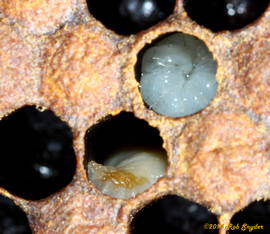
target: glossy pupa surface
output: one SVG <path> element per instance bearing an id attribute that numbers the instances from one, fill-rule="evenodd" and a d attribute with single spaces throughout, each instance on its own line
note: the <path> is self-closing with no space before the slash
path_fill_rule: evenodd
<path id="1" fill-rule="evenodd" d="M 140 90 L 143 99 L 149 108 L 160 114 L 166 115 L 170 117 L 181 117 L 193 114 L 199 111 L 207 106 L 215 96 L 218 84 L 216 78 L 217 65 L 211 53 L 203 42 L 195 37 L 181 33 L 177 33 L 167 37 L 151 47 L 144 54 L 142 58 Z"/>

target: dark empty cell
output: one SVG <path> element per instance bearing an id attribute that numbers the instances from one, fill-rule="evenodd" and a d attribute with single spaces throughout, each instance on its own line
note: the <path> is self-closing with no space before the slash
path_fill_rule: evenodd
<path id="1" fill-rule="evenodd" d="M 0 121 L 0 142 L 1 147 L 0 168 L 0 186 L 6 189 L 10 192 L 20 197 L 33 200 L 44 198 L 56 192 L 72 181 L 75 170 L 76 161 L 74 152 L 72 146 L 72 133 L 67 124 L 63 122 L 50 111 L 39 112 L 34 106 L 22 108 Z"/>
<path id="2" fill-rule="evenodd" d="M 96 19 L 100 21 L 108 28 L 116 32 L 116 33 L 124 35 L 135 34 L 139 32 L 152 26 L 158 22 L 168 17 L 173 11 L 175 3 L 175 0 L 170 0 L 166 1 L 162 0 L 118 0 L 114 1 L 108 0 L 87 0 L 88 7 L 90 12 Z"/>
<path id="3" fill-rule="evenodd" d="M 199 24 L 215 32 L 219 31 L 228 30 L 232 30 L 239 29 L 247 25 L 252 23 L 260 17 L 269 5 L 269 0 L 261 0 L 259 1 L 253 0 L 204 0 L 184 0 L 184 6 L 190 18 L 195 21 Z"/>
<path id="4" fill-rule="evenodd" d="M 15 204 L 13 201 L 1 195 L 0 196 L 0 233 L 3 234 L 31 234 L 31 233 L 28 221 L 25 213 L 17 206 Z"/>
<path id="5" fill-rule="evenodd" d="M 234 215 L 231 221 L 232 224 L 237 225 L 238 223 L 239 229 L 237 230 L 231 231 L 229 232 L 234 234 L 240 233 L 246 233 L 265 234 L 269 234 L 270 232 L 270 222 L 269 224 L 270 216 L 270 201 L 257 201 L 252 203 L 244 209 Z"/>
<path id="6" fill-rule="evenodd" d="M 204 225 L 207 223 L 212 225 L 217 224 L 217 220 L 215 215 L 210 212 L 204 207 L 198 204 L 185 199 L 181 197 L 177 196 L 170 195 L 163 198 L 153 203 L 147 207 L 138 212 L 131 223 L 131 234 L 144 234 L 153 233 L 157 234 L 161 233 L 180 234 L 203 234 L 210 233 L 217 234 L 219 230 L 215 229 L 204 229 Z"/>

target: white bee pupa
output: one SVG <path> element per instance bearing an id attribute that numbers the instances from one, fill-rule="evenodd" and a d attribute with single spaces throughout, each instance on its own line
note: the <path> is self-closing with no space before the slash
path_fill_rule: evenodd
<path id="1" fill-rule="evenodd" d="M 181 117 L 195 113 L 201 110 L 210 104 L 211 100 L 215 97 L 218 84 L 216 78 L 217 65 L 211 53 L 206 46 L 204 42 L 195 37 L 181 33 L 176 33 L 164 39 L 147 50 L 144 54 L 142 58 L 140 89 L 142 97 L 149 108 L 160 114 L 166 115 L 172 117 Z"/>

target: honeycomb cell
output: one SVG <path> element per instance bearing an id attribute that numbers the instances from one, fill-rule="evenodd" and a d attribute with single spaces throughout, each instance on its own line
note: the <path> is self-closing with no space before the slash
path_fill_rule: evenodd
<path id="1" fill-rule="evenodd" d="M 7 198 L 1 195 L 0 196 L 0 230 L 1 234 L 31 234 L 30 227 L 25 213 L 17 206 L 16 206 L 14 202 Z"/>
<path id="2" fill-rule="evenodd" d="M 231 221 L 232 224 L 239 224 L 239 228 L 238 230 L 234 230 L 233 233 L 238 233 L 249 232 L 266 234 L 270 232 L 270 226 L 269 222 L 270 214 L 270 201 L 268 200 L 266 201 L 256 201 L 252 203 L 245 208 L 234 215 Z"/>
<path id="3" fill-rule="evenodd" d="M 116 96 L 120 88 L 120 72 L 119 68 L 122 61 L 120 57 L 120 53 L 116 53 L 119 37 L 110 37 L 104 32 L 103 28 L 99 28 L 102 35 L 96 35 L 94 30 L 91 25 L 85 26 L 78 25 L 73 27 L 71 31 L 61 28 L 56 35 L 48 40 L 49 45 L 44 51 L 44 62 L 42 65 L 42 79 L 40 91 L 47 106 L 62 106 L 57 110 L 57 114 L 65 114 L 68 120 L 72 115 L 73 119 L 77 114 L 77 119 L 72 121 L 82 121 L 81 114 L 85 113 L 89 119 L 94 114 L 105 116 L 101 113 L 107 113 L 107 109 L 113 107 Z"/>
<path id="4" fill-rule="evenodd" d="M 218 1 L 214 0 L 208 0 L 204 1 L 196 0 L 184 0 L 184 6 L 190 18 L 195 21 L 199 24 L 215 32 L 226 30 L 233 30 L 242 28 L 247 25 L 252 23 L 260 17 L 269 5 L 269 0 L 263 0 L 259 1 L 253 0 L 222 0 Z"/>
<path id="5" fill-rule="evenodd" d="M 93 1 L 87 0 L 88 7 L 90 12 L 96 19 L 100 21 L 108 28 L 116 32 L 116 33 L 124 35 L 135 34 L 139 32 L 152 26 L 162 20 L 166 18 L 172 13 L 174 8 L 175 2 L 174 0 L 165 1 L 159 0 L 119 0 L 115 1 L 105 0 L 101 1 L 95 0 Z"/>
<path id="6" fill-rule="evenodd" d="M 2 111 L 0 115 L 7 110 L 11 111 L 13 107 L 14 108 L 23 105 L 28 102 L 33 102 L 36 100 L 36 96 L 38 92 L 39 81 L 35 80 L 38 75 L 38 70 L 36 66 L 36 62 L 37 58 L 32 51 L 31 45 L 23 40 L 16 30 L 13 30 L 10 26 L 0 25 L 0 45 L 1 49 L 0 58 L 0 103 Z"/>
<path id="7" fill-rule="evenodd" d="M 270 50 L 268 49 L 270 45 L 269 41 L 265 39 L 261 39 L 252 43 L 244 44 L 239 48 L 238 53 L 242 53 L 249 50 L 244 59 L 238 63 L 239 67 L 239 77 L 236 78 L 237 82 L 235 82 L 238 92 L 241 98 L 241 102 L 246 106 L 253 110 L 256 114 L 268 114 L 270 110 L 269 108 L 270 104 L 269 86 L 270 82 L 270 73 L 268 69 L 267 69 L 270 65 L 269 57 L 270 55 Z M 258 60 L 258 66 L 252 66 L 252 61 Z"/>
<path id="8" fill-rule="evenodd" d="M 135 215 L 133 220 L 131 224 L 131 233 L 134 234 L 161 233 L 180 234 L 178 233 L 197 234 L 201 234 L 210 233 L 217 234 L 219 230 L 215 229 L 208 229 L 204 228 L 205 223 L 215 225 L 213 224 L 217 224 L 217 220 L 214 214 L 213 214 L 204 207 L 196 203 L 190 201 L 178 196 L 173 195 L 169 195 L 153 203 L 141 210 Z"/>
<path id="9" fill-rule="evenodd" d="M 181 158 L 179 156 L 178 167 L 175 173 L 180 174 L 182 172 L 188 174 L 191 179 L 189 182 L 189 188 L 194 187 L 194 189 L 198 188 L 205 199 L 212 201 L 212 210 L 219 214 L 221 209 L 227 209 L 229 204 L 233 207 L 239 207 L 247 205 L 247 201 L 258 196 L 262 196 L 265 187 L 267 183 L 269 158 L 268 153 L 268 146 L 265 134 L 263 128 L 254 123 L 244 113 L 237 113 L 224 112 L 222 113 L 208 114 L 200 121 L 196 123 L 191 122 L 187 124 L 180 139 L 181 151 Z"/>
<path id="10" fill-rule="evenodd" d="M 75 155 L 72 146 L 72 134 L 68 126 L 49 111 L 39 112 L 33 107 L 28 106 L 19 110 L 0 121 L 0 129 L 1 133 L 0 138 L 2 154 L 0 160 L 0 186 L 12 193 L 22 198 L 34 200 L 44 198 L 56 192 L 68 184 L 72 179 L 76 166 Z"/>
<path id="11" fill-rule="evenodd" d="M 162 176 L 167 165 L 166 151 L 162 147 L 162 140 L 159 136 L 157 129 L 150 127 L 145 121 L 136 119 L 131 113 L 123 112 L 114 117 L 108 117 L 102 120 L 93 127 L 89 129 L 86 138 L 86 158 L 85 162 L 88 173 L 89 180 L 94 184 L 105 194 L 117 198 L 128 198 L 133 197 L 147 189 Z"/>
<path id="12" fill-rule="evenodd" d="M 137 79 L 140 80 L 140 91 L 143 99 L 149 108 L 160 114 L 172 117 L 181 117 L 193 114 L 201 110 L 210 104 L 211 100 L 215 97 L 218 84 L 216 78 L 217 65 L 211 53 L 202 41 L 195 37 L 181 33 L 176 33 L 172 35 L 164 35 L 160 41 L 152 43 L 151 47 L 142 52 L 142 57 L 140 73 Z"/>
<path id="13" fill-rule="evenodd" d="M 17 23 L 22 25 L 32 33 L 35 34 L 39 34 L 52 33 L 58 28 L 65 23 L 71 20 L 73 17 L 74 4 L 76 3 L 76 0 L 44 0 L 40 1 L 30 0 L 23 0 L 19 1 L 13 0 L 3 1 L 4 7 L 4 14 L 9 18 L 10 18 Z"/>

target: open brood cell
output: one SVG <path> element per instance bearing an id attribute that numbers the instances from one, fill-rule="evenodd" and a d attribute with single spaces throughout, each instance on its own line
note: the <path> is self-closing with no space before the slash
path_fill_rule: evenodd
<path id="1" fill-rule="evenodd" d="M 228 225 L 233 215 L 254 201 L 269 198 L 269 81 L 269 8 L 254 22 L 239 30 L 231 31 L 214 32 L 197 24 L 185 10 L 183 1 L 177 1 L 173 13 L 165 19 L 135 35 L 121 36 L 106 28 L 88 12 L 86 1 L 55 1 L 48 5 L 44 2 L 18 1 L 14 0 L 0 4 L 1 18 L 1 49 L 0 60 L 2 65 L 0 75 L 0 116 L 5 116 L 24 105 L 37 105 L 49 109 L 67 123 L 73 133 L 73 145 L 77 161 L 76 168 L 72 181 L 61 190 L 42 200 L 32 201 L 18 197 L 1 187 L 0 193 L 10 198 L 26 212 L 32 231 L 36 233 L 124 233 L 139 230 L 130 226 L 136 219 L 136 213 L 154 201 L 168 195 L 177 195 L 194 202 L 188 212 L 197 209 L 196 203 L 204 206 L 217 216 L 219 224 Z M 157 113 L 146 106 L 137 81 L 135 68 L 140 51 L 163 35 L 168 35 L 174 33 L 180 33 L 193 36 L 204 43 L 218 65 L 216 72 L 217 89 L 215 94 L 204 108 L 184 116 L 167 116 L 163 113 Z M 88 177 L 86 153 L 86 132 L 106 116 L 116 117 L 124 112 L 129 113 L 135 118 L 158 130 L 168 161 L 168 165 L 164 172 L 156 182 L 144 191 L 129 199 L 117 199 L 102 193 Z M 227 12 L 232 12 L 234 6 L 230 6 Z M 219 233 L 226 233 L 223 228 Z M 103 146 L 108 147 L 105 140 Z"/>

